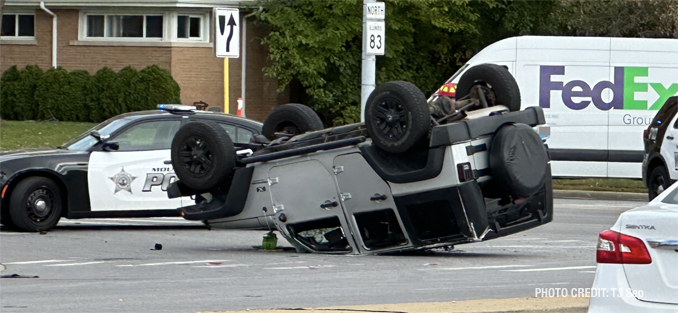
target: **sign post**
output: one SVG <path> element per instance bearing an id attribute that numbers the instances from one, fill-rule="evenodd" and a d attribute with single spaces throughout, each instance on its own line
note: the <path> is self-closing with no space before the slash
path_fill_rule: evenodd
<path id="1" fill-rule="evenodd" d="M 385 51 L 385 3 L 381 2 L 375 2 L 375 0 L 364 0 L 363 11 L 363 36 L 362 59 L 361 97 L 361 121 L 365 122 L 365 109 L 367 99 L 375 87 L 376 75 L 376 55 L 384 55 Z"/>
<path id="2" fill-rule="evenodd" d="M 215 8 L 213 13 L 215 29 L 214 34 L 214 46 L 215 56 L 219 58 L 224 58 L 224 112 L 229 114 L 229 62 L 228 58 L 239 58 L 240 47 L 239 10 L 228 8 Z"/>

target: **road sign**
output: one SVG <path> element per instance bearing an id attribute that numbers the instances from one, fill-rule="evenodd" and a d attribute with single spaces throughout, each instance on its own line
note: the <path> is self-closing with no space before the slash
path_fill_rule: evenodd
<path id="1" fill-rule="evenodd" d="M 382 19 L 382 21 L 366 21 L 366 34 L 364 38 L 365 42 L 364 44 L 365 52 L 369 55 L 384 55 L 385 51 L 385 23 Z"/>
<path id="2" fill-rule="evenodd" d="M 223 58 L 239 58 L 240 44 L 240 35 L 239 24 L 240 22 L 238 9 L 222 8 L 214 8 L 215 24 L 214 48 L 216 57 Z"/>
<path id="3" fill-rule="evenodd" d="M 368 20 L 384 20 L 385 18 L 385 3 L 381 2 L 375 2 L 371 3 L 367 3 L 365 6 L 365 10 L 364 15 Z"/>

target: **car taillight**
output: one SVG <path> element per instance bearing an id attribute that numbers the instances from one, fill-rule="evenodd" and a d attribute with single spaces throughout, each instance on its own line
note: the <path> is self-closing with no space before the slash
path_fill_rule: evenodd
<path id="1" fill-rule="evenodd" d="M 645 139 L 649 139 L 649 133 L 650 133 L 649 129 L 645 129 L 643 132 L 643 138 Z"/>
<path id="2" fill-rule="evenodd" d="M 636 264 L 649 264 L 653 262 L 644 243 L 641 239 L 609 230 L 607 230 L 600 233 L 598 243 L 596 256 L 598 263 Z"/>
<path id="3" fill-rule="evenodd" d="M 473 180 L 474 179 L 473 175 L 473 171 L 470 163 L 466 162 L 467 163 L 463 163 L 457 164 L 457 169 L 459 180 L 460 182 L 464 182 Z"/>

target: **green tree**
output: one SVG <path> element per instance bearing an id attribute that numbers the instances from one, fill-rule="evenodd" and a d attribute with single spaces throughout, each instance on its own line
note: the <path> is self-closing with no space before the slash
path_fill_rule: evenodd
<path id="1" fill-rule="evenodd" d="M 307 97 L 307 104 L 321 114 L 326 125 L 351 123 L 359 120 L 362 35 L 362 1 L 355 0 L 339 1 L 323 1 L 300 0 L 296 1 L 265 1 L 261 3 L 266 9 L 258 13 L 258 20 L 270 26 L 272 30 L 264 40 L 269 49 L 270 66 L 265 69 L 265 74 L 280 79 L 280 89 L 296 83 L 302 87 Z M 454 46 L 463 43 L 453 35 L 464 32 L 478 33 L 472 22 L 479 16 L 468 5 L 469 1 L 391 0 L 386 2 L 386 55 L 377 59 L 377 83 L 393 80 L 406 80 L 411 81 L 427 92 L 431 92 L 457 68 Z"/>

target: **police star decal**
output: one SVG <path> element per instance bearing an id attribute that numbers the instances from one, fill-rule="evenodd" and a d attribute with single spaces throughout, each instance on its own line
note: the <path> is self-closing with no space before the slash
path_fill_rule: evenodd
<path id="1" fill-rule="evenodd" d="M 115 189 L 114 194 L 116 194 L 120 191 L 128 191 L 131 195 L 132 191 L 131 188 L 131 184 L 137 177 L 132 176 L 130 173 L 125 172 L 124 167 L 122 167 L 121 171 L 112 177 L 108 177 L 115 183 Z"/>

